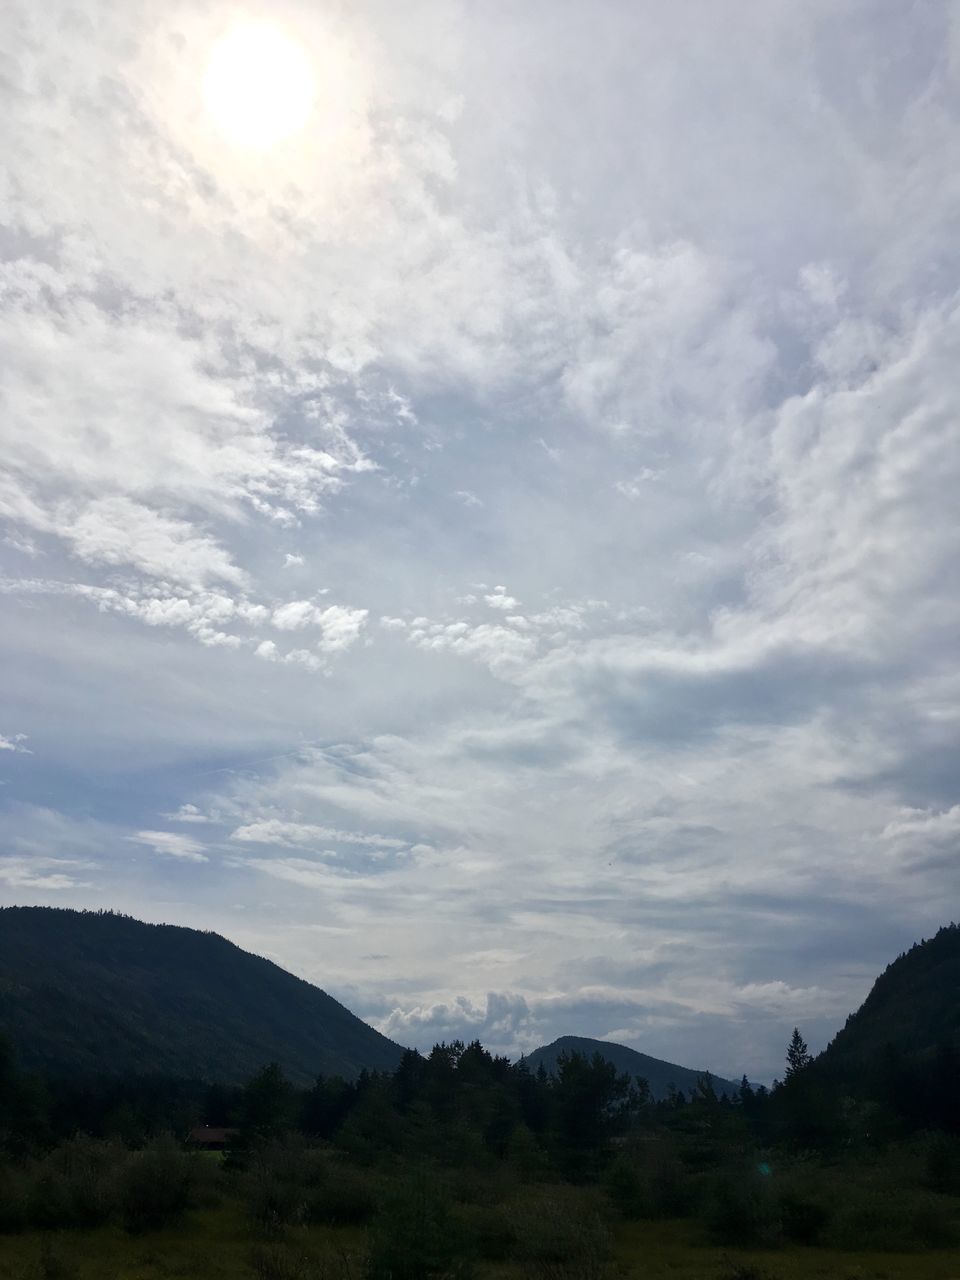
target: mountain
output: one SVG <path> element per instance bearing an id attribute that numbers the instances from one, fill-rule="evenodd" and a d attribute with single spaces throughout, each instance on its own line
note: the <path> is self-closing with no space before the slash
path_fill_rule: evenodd
<path id="1" fill-rule="evenodd" d="M 654 1098 L 658 1100 L 668 1096 L 671 1085 L 687 1094 L 695 1088 L 698 1080 L 708 1073 L 672 1064 L 649 1056 L 625 1046 L 593 1039 L 571 1036 L 564 1036 L 526 1055 L 526 1062 L 532 1071 L 537 1071 L 541 1062 L 548 1073 L 555 1073 L 558 1056 L 577 1054 L 591 1059 L 596 1052 L 622 1072 L 647 1080 Z M 734 1094 L 739 1090 L 739 1084 L 711 1074 L 711 1081 L 716 1092 Z"/>
<path id="2" fill-rule="evenodd" d="M 0 1029 L 9 1038 L 21 1067 L 54 1075 L 160 1074 L 230 1083 L 245 1081 L 266 1063 L 276 1060 L 294 1083 L 309 1084 L 318 1073 L 354 1077 L 363 1069 L 394 1070 L 403 1050 L 355 1016 L 325 992 L 214 934 L 175 926 L 147 924 L 123 915 L 36 907 L 0 908 Z"/>
<path id="3" fill-rule="evenodd" d="M 845 1025 L 818 1060 L 823 1066 L 841 1070 L 866 1067 L 892 1048 L 907 1058 L 921 1058 L 932 1054 L 945 1043 L 960 1049 L 960 926 L 953 924 L 941 928 L 933 938 L 918 943 L 891 963 L 877 979 L 860 1009 L 849 1017 Z"/>

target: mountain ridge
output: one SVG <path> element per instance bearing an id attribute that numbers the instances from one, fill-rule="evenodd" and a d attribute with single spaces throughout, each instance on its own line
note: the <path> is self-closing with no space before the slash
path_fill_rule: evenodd
<path id="1" fill-rule="evenodd" d="M 294 1084 L 308 1084 L 320 1073 L 355 1078 L 361 1070 L 394 1070 L 404 1050 L 350 1012 L 325 991 L 216 934 L 168 924 L 151 924 L 114 912 L 79 912 L 60 907 L 0 907 L 0 1026 L 9 1037 L 22 1067 L 52 1075 L 112 1074 L 160 1074 L 238 1084 L 268 1062 L 277 1061 Z"/>
<path id="2" fill-rule="evenodd" d="M 943 925 L 931 938 L 919 941 L 892 961 L 875 980 L 866 998 L 857 1010 L 849 1015 L 844 1025 L 817 1060 L 821 1065 L 839 1069 L 860 1067 L 892 1048 L 912 1058 L 930 1055 L 940 1044 L 951 1043 L 960 1050 L 960 924 Z"/>
<path id="3" fill-rule="evenodd" d="M 692 1069 L 658 1059 L 622 1044 L 575 1036 L 562 1036 L 547 1045 L 540 1047 L 523 1056 L 527 1064 L 534 1071 L 542 1064 L 549 1073 L 555 1071 L 557 1060 L 562 1053 L 578 1053 L 591 1059 L 597 1052 L 607 1061 L 634 1078 L 639 1076 L 647 1081 L 654 1099 L 658 1100 L 668 1097 L 672 1086 L 686 1094 L 695 1088 L 699 1079 L 708 1075 L 716 1092 L 735 1095 L 740 1085 L 710 1072 Z"/>

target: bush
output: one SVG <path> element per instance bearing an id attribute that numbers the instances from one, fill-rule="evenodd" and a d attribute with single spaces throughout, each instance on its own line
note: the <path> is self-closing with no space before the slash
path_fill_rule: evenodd
<path id="1" fill-rule="evenodd" d="M 514 1224 L 505 1210 L 499 1207 L 486 1205 L 471 1206 L 466 1216 L 466 1227 L 472 1241 L 475 1254 L 484 1261 L 502 1262 L 516 1256 L 518 1239 Z"/>
<path id="2" fill-rule="evenodd" d="M 923 1184 L 931 1190 L 940 1193 L 955 1193 L 960 1183 L 960 1153 L 958 1153 L 956 1141 L 945 1135 L 939 1134 L 930 1139 L 924 1157 Z"/>
<path id="3" fill-rule="evenodd" d="M 715 1180 L 707 1211 L 707 1226 L 714 1239 L 723 1244 L 745 1247 L 774 1247 L 780 1243 L 781 1227 L 779 1206 L 768 1182 L 751 1173 L 744 1172 L 738 1175 L 728 1174 Z"/>
<path id="4" fill-rule="evenodd" d="M 792 1192 L 786 1192 L 779 1197 L 779 1206 L 781 1227 L 784 1238 L 794 1243 L 810 1246 L 818 1244 L 830 1218 L 830 1212 L 821 1204 Z"/>
<path id="5" fill-rule="evenodd" d="M 38 1280 L 76 1280 L 79 1274 L 76 1264 L 54 1248 L 49 1238 L 42 1238 L 40 1246 L 40 1250 L 36 1273 Z"/>
<path id="6" fill-rule="evenodd" d="M 256 1280 L 314 1280 L 315 1268 L 314 1261 L 301 1251 L 282 1243 L 255 1247 L 250 1256 L 251 1269 Z"/>
<path id="7" fill-rule="evenodd" d="M 609 1166 L 604 1177 L 604 1185 L 612 1204 L 623 1217 L 629 1220 L 645 1217 L 643 1188 L 640 1176 L 634 1164 L 625 1155 L 619 1155 Z"/>
<path id="8" fill-rule="evenodd" d="M 939 1202 L 932 1198 L 879 1193 L 855 1193 L 851 1200 L 839 1205 L 824 1236 L 824 1242 L 840 1249 L 901 1252 L 951 1246 L 956 1240 L 956 1228 L 951 1216 Z"/>
<path id="9" fill-rule="evenodd" d="M 170 1137 L 162 1137 L 133 1155 L 122 1172 L 119 1193 L 121 1215 L 125 1229 L 132 1233 L 161 1229 L 177 1222 L 193 1202 L 193 1170 L 191 1157 L 182 1151 Z"/>
<path id="10" fill-rule="evenodd" d="M 356 1259 L 343 1252 L 316 1258 L 294 1246 L 280 1243 L 270 1245 L 261 1245 L 253 1250 L 250 1259 L 251 1270 L 256 1280 L 358 1280 L 359 1273 Z"/>
<path id="11" fill-rule="evenodd" d="M 338 1168 L 322 1185 L 314 1189 L 307 1197 L 303 1216 L 307 1222 L 335 1225 L 361 1225 L 369 1221 L 377 1211 L 377 1198 L 370 1180 L 353 1171 Z"/>
<path id="12" fill-rule="evenodd" d="M 22 1176 L 12 1170 L 0 1168 L 0 1234 L 10 1234 L 21 1231 L 27 1224 L 28 1208 L 26 1183 Z"/>
<path id="13" fill-rule="evenodd" d="M 287 1226 L 293 1225 L 303 1220 L 306 1206 L 305 1193 L 301 1187 L 268 1171 L 258 1170 L 253 1176 L 248 1186 L 247 1199 L 247 1214 L 254 1227 L 263 1235 L 269 1237 L 279 1236 Z"/>
<path id="14" fill-rule="evenodd" d="M 611 1252 L 610 1241 L 596 1208 L 587 1201 L 556 1187 L 550 1196 L 526 1206 L 514 1219 L 513 1224 L 518 1240 L 516 1250 L 524 1275 L 532 1280 L 599 1280 L 606 1275 Z"/>
<path id="15" fill-rule="evenodd" d="M 771 1280 L 768 1272 L 750 1263 L 735 1263 L 730 1270 L 724 1273 L 722 1280 Z"/>
<path id="16" fill-rule="evenodd" d="M 467 1257 L 467 1243 L 463 1232 L 451 1218 L 447 1203 L 436 1184 L 422 1178 L 397 1187 L 386 1203 L 374 1224 L 370 1236 L 370 1251 L 364 1274 L 366 1280 L 422 1280 L 426 1277 L 443 1277 L 447 1280 L 468 1280 L 473 1271 Z"/>
<path id="17" fill-rule="evenodd" d="M 27 1215 L 31 1224 L 42 1230 L 64 1228 L 92 1228 L 104 1224 L 115 1210 L 117 1171 L 126 1158 L 126 1153 L 116 1144 L 80 1137 L 68 1141 L 44 1159 L 35 1169 L 35 1180 L 29 1194 L 27 1205 Z"/>

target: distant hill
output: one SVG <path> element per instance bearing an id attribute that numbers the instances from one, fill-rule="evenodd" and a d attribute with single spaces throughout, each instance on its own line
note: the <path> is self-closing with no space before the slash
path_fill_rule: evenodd
<path id="1" fill-rule="evenodd" d="M 698 1079 L 709 1073 L 676 1065 L 649 1056 L 625 1046 L 593 1039 L 571 1036 L 565 1036 L 526 1055 L 526 1061 L 531 1070 L 536 1071 L 542 1063 L 548 1073 L 555 1072 L 557 1060 L 561 1054 L 578 1054 L 591 1059 L 596 1052 L 622 1072 L 647 1080 L 654 1098 L 658 1100 L 667 1097 L 672 1085 L 687 1094 L 696 1086 Z M 739 1088 L 739 1084 L 711 1074 L 710 1078 L 716 1093 L 734 1094 Z"/>
<path id="2" fill-rule="evenodd" d="M 916 944 L 892 963 L 877 979 L 860 1009 L 849 1017 L 845 1025 L 818 1060 L 821 1065 L 844 1071 L 863 1068 L 893 1048 L 906 1058 L 919 1058 L 934 1053 L 942 1043 L 951 1043 L 960 1050 L 960 926 L 954 924 L 941 928 L 933 938 Z"/>
<path id="3" fill-rule="evenodd" d="M 242 1082 L 267 1063 L 276 1060 L 294 1083 L 308 1084 L 320 1073 L 354 1078 L 362 1069 L 394 1070 L 403 1051 L 323 991 L 216 935 L 168 925 L 151 925 L 121 915 L 35 907 L 0 908 L 0 1029 L 10 1040 L 21 1067 L 57 1075 L 155 1073 L 229 1083 Z"/>

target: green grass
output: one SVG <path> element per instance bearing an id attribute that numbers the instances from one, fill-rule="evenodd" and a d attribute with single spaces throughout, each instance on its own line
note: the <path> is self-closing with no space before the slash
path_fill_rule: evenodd
<path id="1" fill-rule="evenodd" d="M 960 1250 L 916 1254 L 858 1253 L 802 1248 L 747 1252 L 702 1244 L 696 1225 L 689 1222 L 627 1223 L 615 1230 L 615 1258 L 610 1279 L 661 1280 L 810 1280 L 960 1280 Z M 64 1263 L 63 1280 L 241 1280 L 252 1277 L 250 1257 L 256 1243 L 236 1206 L 194 1212 L 180 1227 L 133 1237 L 114 1227 L 87 1232 L 61 1232 L 48 1234 L 53 1259 Z M 43 1238 L 38 1232 L 0 1239 L 0 1280 L 55 1280 L 39 1268 Z M 303 1243 L 314 1254 L 336 1247 L 357 1255 L 363 1251 L 363 1233 L 357 1230 L 318 1228 L 291 1232 L 287 1239 Z M 476 1274 L 489 1280 L 518 1280 L 522 1273 L 514 1264 L 483 1264 Z"/>

